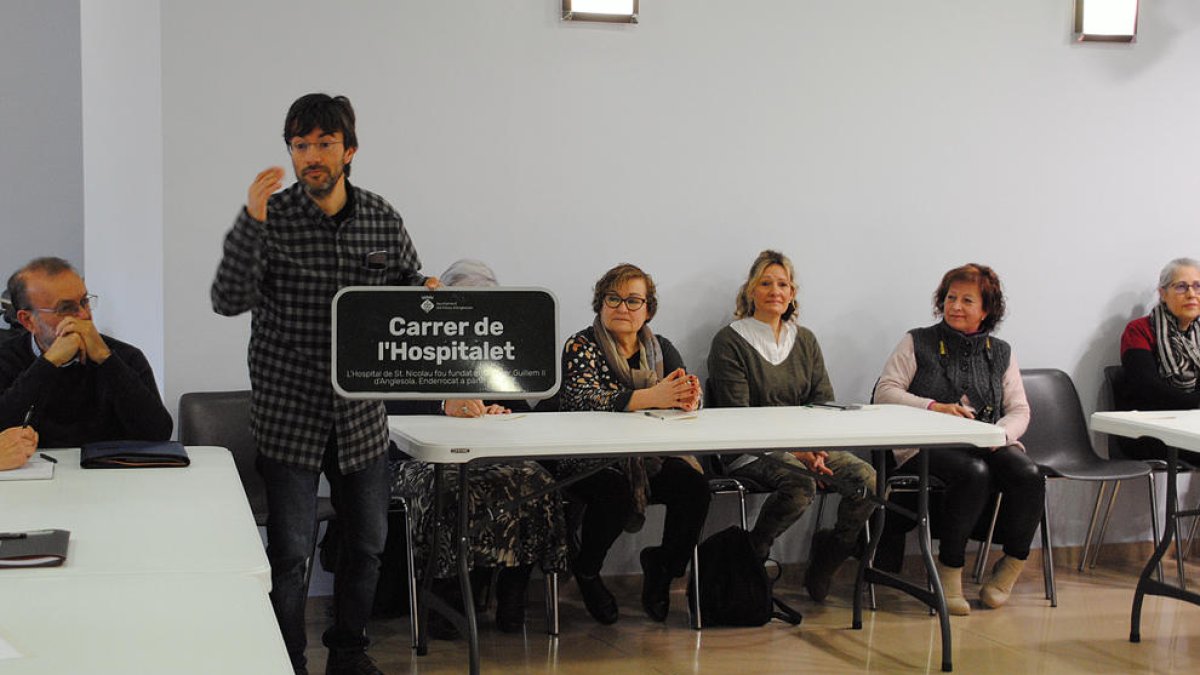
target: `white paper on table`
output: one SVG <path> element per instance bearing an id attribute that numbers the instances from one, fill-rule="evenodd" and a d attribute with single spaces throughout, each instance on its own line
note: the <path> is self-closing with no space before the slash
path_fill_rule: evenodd
<path id="1" fill-rule="evenodd" d="M 55 464 L 36 454 L 27 460 L 26 464 L 21 467 L 12 470 L 0 471 L 0 481 L 17 480 L 41 480 L 53 478 Z"/>
<path id="2" fill-rule="evenodd" d="M 19 658 L 23 655 L 19 652 L 0 635 L 0 660 Z"/>

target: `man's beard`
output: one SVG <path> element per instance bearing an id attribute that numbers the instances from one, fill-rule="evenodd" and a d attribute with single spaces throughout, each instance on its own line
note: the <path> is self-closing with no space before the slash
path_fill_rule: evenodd
<path id="1" fill-rule="evenodd" d="M 335 171 L 327 172 L 328 179 L 318 183 L 312 183 L 306 171 L 302 176 L 302 182 L 307 193 L 314 199 L 321 199 L 329 195 L 337 184 L 344 172 L 340 167 Z"/>

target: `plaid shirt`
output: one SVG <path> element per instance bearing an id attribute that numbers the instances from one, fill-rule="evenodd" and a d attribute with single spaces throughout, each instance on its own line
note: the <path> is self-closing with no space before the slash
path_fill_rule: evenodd
<path id="1" fill-rule="evenodd" d="M 267 222 L 259 224 L 243 208 L 225 239 L 224 252 L 210 293 L 215 311 L 227 317 L 251 310 L 252 322 L 248 359 L 252 388 L 251 427 L 263 455 L 285 464 L 318 471 L 331 431 L 337 436 L 340 472 L 351 473 L 387 451 L 388 435 L 384 406 L 378 401 L 346 400 L 336 395 L 331 384 L 331 302 L 338 289 L 353 285 L 421 285 L 420 263 L 398 213 L 380 196 L 345 184 L 353 202 L 350 217 L 338 225 L 307 196 L 299 182 L 269 198 Z M 387 262 L 383 269 L 367 268 L 367 254 L 385 250 Z"/>

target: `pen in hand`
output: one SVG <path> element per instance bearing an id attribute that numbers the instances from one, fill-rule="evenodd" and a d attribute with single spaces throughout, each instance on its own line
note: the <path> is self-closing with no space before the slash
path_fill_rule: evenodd
<path id="1" fill-rule="evenodd" d="M 31 405 L 28 409 L 25 415 L 21 426 L 24 428 L 28 428 L 29 426 L 34 412 L 35 406 Z"/>

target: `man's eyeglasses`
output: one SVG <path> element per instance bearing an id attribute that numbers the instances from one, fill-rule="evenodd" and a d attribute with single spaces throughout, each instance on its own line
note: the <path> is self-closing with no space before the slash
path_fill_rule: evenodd
<path id="1" fill-rule="evenodd" d="M 1170 289 L 1176 294 L 1181 295 L 1186 294 L 1189 289 L 1193 291 L 1195 294 L 1200 295 L 1200 281 L 1188 282 L 1181 281 L 1166 285 Z"/>
<path id="2" fill-rule="evenodd" d="M 616 309 L 623 303 L 629 311 L 636 311 L 641 308 L 646 304 L 646 299 L 639 297 L 629 297 L 623 298 L 615 293 L 605 294 L 603 300 L 604 304 L 610 308 Z"/>
<path id="3" fill-rule="evenodd" d="M 85 296 L 78 301 L 65 300 L 61 302 L 54 308 L 29 308 L 33 311 L 47 313 L 51 313 L 63 318 L 73 316 L 77 316 L 82 312 L 86 310 L 94 310 L 98 304 L 98 296 L 90 294 Z"/>
<path id="4" fill-rule="evenodd" d="M 311 149 L 319 151 L 321 153 L 327 153 L 337 146 L 342 145 L 343 141 L 332 141 L 308 142 L 298 141 L 288 144 L 289 152 L 293 154 L 303 154 Z"/>

